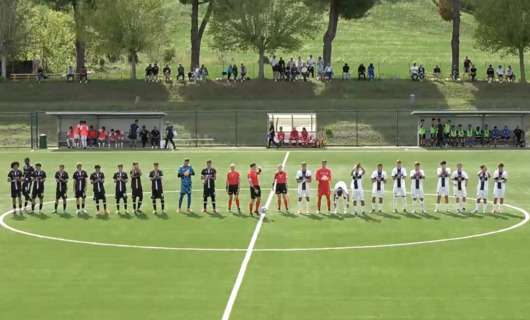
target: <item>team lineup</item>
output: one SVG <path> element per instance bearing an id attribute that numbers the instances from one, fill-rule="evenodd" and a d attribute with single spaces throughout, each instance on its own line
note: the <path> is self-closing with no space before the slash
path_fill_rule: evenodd
<path id="1" fill-rule="evenodd" d="M 382 164 L 378 164 L 370 176 L 360 163 L 355 165 L 350 174 L 351 182 L 349 186 L 344 180 L 338 180 L 332 187 L 333 175 L 325 159 L 314 173 L 317 190 L 317 213 L 321 213 L 323 205 L 321 198 L 325 198 L 327 211 L 336 215 L 341 209 L 346 214 L 352 205 L 352 215 L 367 213 L 363 181 L 367 177 L 372 184 L 371 197 L 371 212 L 382 212 L 385 195 L 385 184 L 392 181 L 392 210 L 396 213 L 401 210 L 405 212 L 409 211 L 407 185 L 410 185 L 411 212 L 426 214 L 424 184 L 427 177 L 419 162 L 414 163 L 414 168 L 408 172 L 400 160 L 396 161 L 389 178 Z M 13 161 L 7 179 L 11 189 L 13 214 L 34 213 L 36 209 L 41 214 L 44 203 L 44 193 L 47 176 L 40 163 L 32 165 L 29 158 L 25 158 L 22 169 L 19 162 Z M 452 188 L 456 212 L 461 213 L 466 211 L 467 191 L 470 177 L 461 163 L 456 163 L 456 169 L 452 171 L 445 161 L 441 161 L 436 171 L 436 200 L 434 212 L 451 211 L 449 197 Z M 89 175 L 81 163 L 77 163 L 71 178 L 76 205 L 76 215 L 88 214 L 86 207 L 87 188 L 90 183 L 98 216 L 109 214 L 105 184 L 105 175 L 100 165 L 95 165 L 93 172 Z M 115 187 L 116 214 L 121 214 L 121 207 L 127 215 L 129 211 L 129 194 L 132 201 L 132 213 L 141 215 L 144 194 L 142 183 L 143 173 L 138 162 L 133 162 L 130 170 L 126 171 L 123 164 L 118 164 L 117 170 L 112 177 Z M 493 180 L 493 200 L 492 213 L 502 213 L 508 175 L 503 163 L 499 163 L 492 175 L 485 165 L 481 165 L 476 175 L 477 181 L 474 213 L 480 212 L 485 213 L 488 206 L 489 188 L 490 180 Z M 311 185 L 313 181 L 313 174 L 304 161 L 296 172 L 297 194 L 297 214 L 309 213 L 311 201 Z M 186 199 L 186 212 L 192 212 L 192 178 L 196 174 L 188 158 L 177 170 L 177 177 L 180 181 L 177 213 L 181 212 Z M 200 177 L 203 188 L 203 203 L 202 212 L 207 212 L 209 202 L 213 213 L 217 214 L 216 199 L 217 170 L 213 167 L 212 160 L 207 160 L 205 168 L 201 170 Z M 262 190 L 260 182 L 263 170 L 255 163 L 251 163 L 247 175 L 250 197 L 248 208 L 249 214 L 259 216 L 263 211 L 261 204 L 261 196 Z M 156 161 L 147 176 L 151 184 L 151 201 L 154 214 L 165 213 L 165 199 L 163 187 L 163 173 Z M 283 165 L 279 165 L 272 178 L 272 191 L 277 195 L 277 211 L 289 212 L 288 175 Z M 228 211 L 232 212 L 233 207 L 241 215 L 239 195 L 241 190 L 241 175 L 236 169 L 236 164 L 230 164 L 226 177 L 225 188 L 228 198 Z M 64 165 L 60 165 L 54 176 L 56 184 L 56 194 L 53 212 L 57 214 L 60 202 L 65 213 L 67 206 L 68 183 L 70 179 Z"/>

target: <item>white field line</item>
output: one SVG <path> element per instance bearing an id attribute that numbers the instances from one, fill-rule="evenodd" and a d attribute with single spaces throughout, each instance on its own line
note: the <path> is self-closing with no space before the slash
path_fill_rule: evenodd
<path id="1" fill-rule="evenodd" d="M 522 226 L 530 221 L 530 214 L 524 209 L 508 204 L 503 205 L 524 214 L 524 219 L 517 224 L 504 228 L 483 233 L 476 234 L 451 238 L 398 243 L 366 245 L 331 247 L 297 248 L 268 248 L 254 249 L 253 252 L 312 252 L 338 250 L 373 249 L 382 248 L 388 248 L 441 243 L 489 236 L 513 230 Z M 108 247 L 137 249 L 152 250 L 178 251 L 199 252 L 243 252 L 247 250 L 243 248 L 208 248 L 176 247 L 154 246 L 109 243 L 90 241 L 77 240 L 37 234 L 14 228 L 5 222 L 5 218 L 12 213 L 12 209 L 0 215 L 0 226 L 12 232 L 40 239 L 57 241 L 85 245 Z M 52 201 L 44 203 L 46 205 L 55 203 Z M 424 194 L 428 196 L 433 194 Z M 473 200 L 472 197 L 467 199 Z"/>
<path id="2" fill-rule="evenodd" d="M 231 292 L 226 306 L 224 312 L 222 316 L 222 320 L 229 320 L 234 304 L 237 298 L 238 293 L 241 286 L 249 263 L 253 253 L 256 242 L 263 224 L 263 222 L 266 216 L 266 212 L 274 196 L 274 190 L 276 185 L 276 181 L 274 181 L 272 190 L 270 192 L 266 202 L 263 208 L 264 210 L 259 209 L 260 216 L 247 249 L 235 282 Z M 286 152 L 283 160 L 282 165 L 285 168 L 290 152 Z"/>

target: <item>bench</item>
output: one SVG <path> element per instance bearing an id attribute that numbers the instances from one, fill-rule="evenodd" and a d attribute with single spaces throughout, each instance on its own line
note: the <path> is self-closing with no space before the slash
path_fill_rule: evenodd
<path id="1" fill-rule="evenodd" d="M 274 139 L 276 143 L 282 146 L 291 147 L 316 147 L 316 132 L 307 132 L 309 133 L 308 137 L 308 141 L 304 142 L 302 140 L 301 134 L 299 131 L 299 136 L 298 143 L 293 143 L 291 142 L 295 142 L 290 139 L 290 132 L 285 132 L 285 137 L 283 141 L 279 141 L 276 133 L 275 139 Z"/>

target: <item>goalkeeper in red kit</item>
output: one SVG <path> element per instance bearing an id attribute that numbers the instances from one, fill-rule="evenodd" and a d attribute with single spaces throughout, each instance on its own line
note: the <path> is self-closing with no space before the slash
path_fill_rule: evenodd
<path id="1" fill-rule="evenodd" d="M 331 202 L 330 198 L 331 192 L 332 172 L 327 166 L 327 161 L 323 159 L 321 167 L 316 171 L 315 175 L 318 185 L 318 190 L 317 205 L 319 215 L 321 210 L 321 201 L 322 195 L 326 197 L 328 212 L 332 211 L 331 210 Z"/>

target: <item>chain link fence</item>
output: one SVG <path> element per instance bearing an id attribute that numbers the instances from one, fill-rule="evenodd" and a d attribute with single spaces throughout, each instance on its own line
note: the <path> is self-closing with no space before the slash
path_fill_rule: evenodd
<path id="1" fill-rule="evenodd" d="M 220 146 L 264 146 L 266 142 L 267 131 L 269 126 L 267 114 L 278 110 L 239 110 L 235 111 L 175 111 L 167 112 L 166 125 L 172 125 L 176 134 L 175 143 L 179 146 L 197 147 Z M 317 114 L 318 128 L 325 132 L 327 146 L 409 146 L 416 145 L 417 119 L 410 114 L 411 110 L 358 110 L 352 111 L 336 110 L 316 111 L 306 110 Z M 43 112 L 31 113 L 0 113 L 0 148 L 39 148 L 39 135 L 46 135 L 49 148 L 57 147 L 59 138 L 56 118 Z M 114 128 L 127 131 L 129 128 Z M 162 131 L 162 139 L 166 135 Z M 288 112 L 286 109 L 279 112 Z"/>

